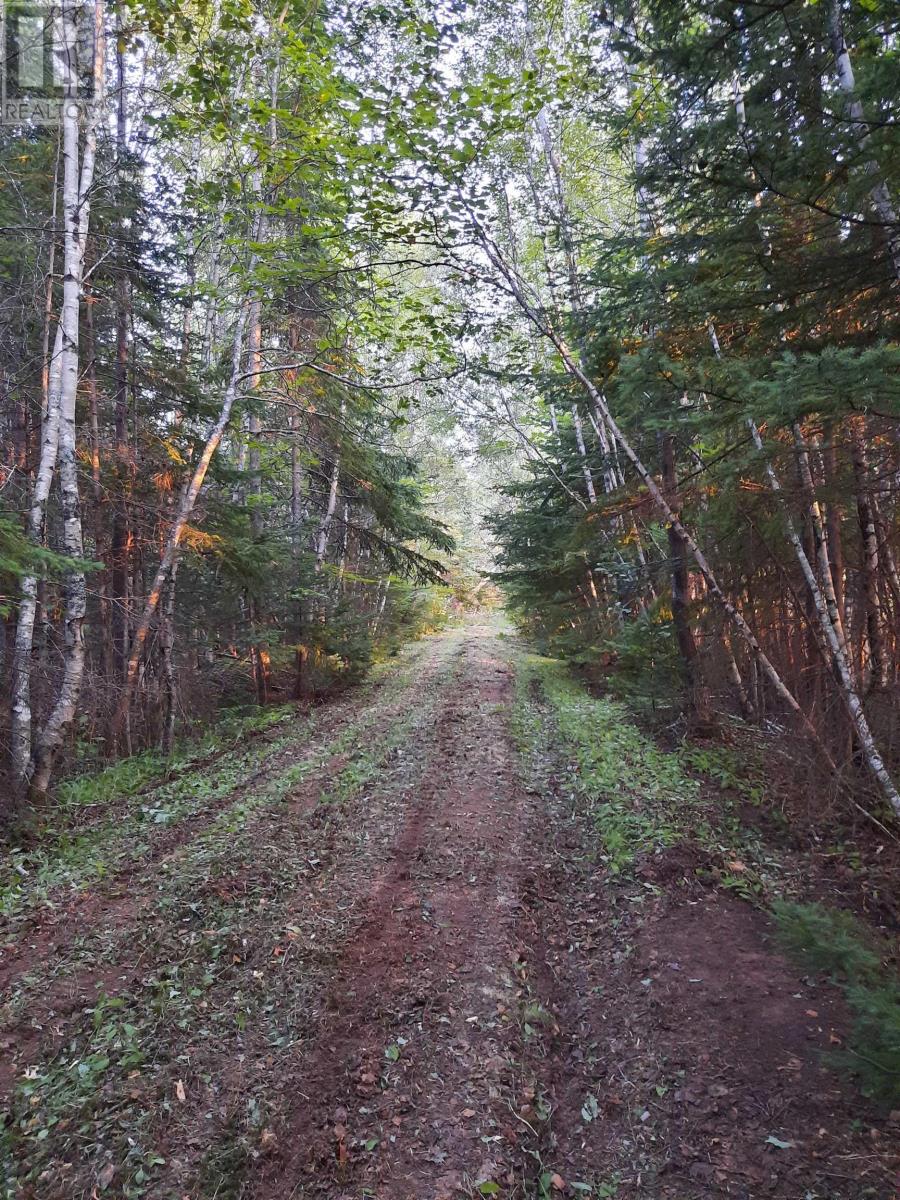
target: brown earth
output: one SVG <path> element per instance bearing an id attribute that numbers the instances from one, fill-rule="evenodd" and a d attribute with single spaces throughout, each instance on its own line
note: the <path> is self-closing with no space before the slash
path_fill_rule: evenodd
<path id="1" fill-rule="evenodd" d="M 886 1200 L 897 1195 L 898 1125 L 868 1106 L 822 1057 L 847 1037 L 847 1015 L 834 988 L 804 977 L 773 949 L 765 916 L 748 905 L 695 882 L 689 848 L 671 854 L 655 875 L 626 888 L 603 874 L 592 823 L 558 796 L 552 763 L 540 781 L 530 779 L 509 732 L 518 648 L 491 624 L 472 623 L 412 651 L 403 664 L 410 678 L 391 693 L 368 693 L 369 721 L 339 755 L 327 751 L 337 726 L 353 730 L 354 701 L 319 734 L 320 768 L 279 804 L 263 805 L 218 841 L 204 839 L 198 818 L 163 853 L 169 870 L 160 878 L 157 856 L 93 892 L 93 927 L 54 923 L 53 985 L 10 975 L 2 1048 L 17 1091 L 9 1120 L 9 1194 L 39 1200 L 148 1196 L 156 1200 L 351 1200 L 459 1200 L 463 1197 L 642 1197 L 648 1200 L 775 1197 L 779 1200 Z M 96 994 L 119 997 L 147 1052 L 131 1065 L 111 1035 L 94 1090 L 70 1098 L 70 1074 L 97 1044 Z M 13 938 L 16 966 L 27 964 L 28 923 Z M 39 1103 L 27 1096 L 28 1079 L 38 1076 Z"/>

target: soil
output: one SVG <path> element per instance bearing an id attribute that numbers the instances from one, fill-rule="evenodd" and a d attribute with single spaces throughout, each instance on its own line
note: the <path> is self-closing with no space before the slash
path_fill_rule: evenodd
<path id="1" fill-rule="evenodd" d="M 153 1053 L 141 1066 L 104 1082 L 79 1115 L 78 1137 L 55 1124 L 46 1136 L 11 1136 L 10 1176 L 28 1200 L 147 1196 L 160 1200 L 351 1200 L 455 1200 L 477 1196 L 780 1200 L 887 1200 L 898 1195 L 900 1124 L 870 1106 L 826 1057 L 847 1038 L 848 1016 L 834 987 L 804 976 L 775 950 L 766 915 L 748 904 L 695 881 L 691 846 L 676 847 L 626 888 L 603 872 L 591 821 L 560 799 L 551 763 L 545 779 L 531 779 L 509 733 L 518 647 L 493 624 L 474 621 L 407 654 L 408 685 L 384 699 L 377 689 L 343 705 L 297 756 L 320 749 L 368 703 L 384 742 L 375 772 L 346 797 L 342 785 L 376 735 L 331 758 L 282 805 L 266 807 L 234 835 L 232 853 L 207 861 L 199 851 L 203 822 L 191 819 L 125 875 L 94 886 L 66 921 L 41 915 L 11 930 L 5 998 L 12 1018 L 1 1040 L 6 1088 L 18 1087 L 11 1123 L 29 1128 L 21 1082 L 89 1038 L 96 995 L 121 995 L 138 1015 L 151 980 L 191 978 L 191 955 L 213 932 L 228 949 L 190 1004 L 147 1026 Z M 205 864 L 187 908 L 174 908 L 165 881 Z M 145 1154 L 139 1178 L 131 1165 L 136 1143 Z M 53 982 L 40 982 L 53 957 Z"/>

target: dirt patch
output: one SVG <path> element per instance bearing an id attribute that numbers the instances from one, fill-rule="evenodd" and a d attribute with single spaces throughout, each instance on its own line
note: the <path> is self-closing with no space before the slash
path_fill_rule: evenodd
<path id="1" fill-rule="evenodd" d="M 154 896 L 157 888 L 157 876 L 151 868 L 164 865 L 203 831 L 222 812 L 243 796 L 252 794 L 287 765 L 306 762 L 359 716 L 363 694 L 344 695 L 316 717 L 318 722 L 305 739 L 273 753 L 259 767 L 213 803 L 202 805 L 202 811 L 186 815 L 169 828 L 141 828 L 140 836 L 149 840 L 145 851 L 140 858 L 112 871 L 104 880 L 79 892 L 62 885 L 47 897 L 45 907 L 27 912 L 10 922 L 0 921 L 0 994 L 8 990 L 24 971 L 32 972 L 44 962 L 66 951 L 74 942 L 98 929 L 110 932 L 129 927 Z M 338 771 L 344 761 L 341 757 L 323 767 L 323 779 Z M 366 688 L 378 704 L 379 682 Z M 132 800 L 135 804 L 149 789 L 143 789 Z M 269 732 L 262 736 L 264 745 L 274 735 Z M 210 758 L 198 766 L 209 765 Z"/>
<path id="2" fill-rule="evenodd" d="M 773 948 L 769 924 L 762 912 L 712 889 L 682 886 L 692 854 L 670 856 L 680 869 L 663 873 L 642 892 L 618 884 L 614 889 L 589 863 L 590 827 L 583 828 L 581 850 L 572 848 L 564 891 L 540 904 L 532 922 L 530 984 L 557 1021 L 560 1032 L 544 1039 L 539 1057 L 527 1056 L 547 1117 L 536 1138 L 543 1162 L 567 1184 L 566 1194 L 575 1196 L 572 1183 L 592 1188 L 591 1195 L 646 1196 L 658 1200 L 690 1200 L 713 1197 L 851 1200 L 894 1196 L 900 1159 L 896 1125 L 861 1099 L 852 1082 L 833 1071 L 826 1057 L 847 1039 L 848 1015 L 835 988 L 806 979 Z M 659 882 L 672 886 L 667 895 L 656 892 Z"/>

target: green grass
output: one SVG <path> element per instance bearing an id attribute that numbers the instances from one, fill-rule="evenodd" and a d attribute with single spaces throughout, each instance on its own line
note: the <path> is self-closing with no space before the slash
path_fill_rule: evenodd
<path id="1" fill-rule="evenodd" d="M 305 748 L 326 710 L 300 715 L 293 704 L 230 712 L 200 739 L 180 745 L 170 758 L 152 750 L 60 784 L 52 819 L 26 847 L 11 849 L 0 867 L 0 917 L 13 918 L 28 910 L 55 902 L 61 889 L 83 890 L 144 856 L 160 830 L 208 811 L 273 767 L 280 755 Z M 381 703 L 409 684 L 411 664 L 401 657 L 375 669 L 362 689 L 364 695 L 382 680 Z M 267 735 L 247 741 L 253 732 Z M 257 790 L 265 794 L 265 782 Z"/>
<path id="2" fill-rule="evenodd" d="M 602 855 L 612 873 L 625 871 L 639 854 L 663 849 L 682 839 L 688 832 L 699 837 L 706 827 L 697 807 L 699 784 L 684 768 L 678 755 L 664 752 L 638 728 L 625 704 L 608 698 L 593 698 L 561 662 L 527 654 L 519 662 L 517 715 L 514 719 L 514 732 L 520 746 L 532 760 L 542 750 L 555 745 L 566 765 L 566 784 L 578 801 L 589 809 L 598 833 Z M 543 707 L 550 718 L 551 728 L 546 728 Z"/>
<path id="3" fill-rule="evenodd" d="M 684 746 L 666 751 L 642 728 L 629 706 L 613 697 L 594 697 L 563 661 L 523 653 L 518 657 L 516 706 L 512 719 L 512 733 L 532 772 L 547 772 L 546 761 L 558 763 L 556 785 L 568 794 L 574 807 L 590 814 L 597 831 L 600 854 L 611 874 L 627 874 L 638 856 L 653 855 L 685 841 L 702 850 L 705 862 L 696 869 L 710 881 L 756 904 L 777 888 L 784 875 L 784 862 L 765 845 L 761 833 L 741 822 L 738 800 L 761 804 L 765 788 L 756 756 L 727 747 Z"/>

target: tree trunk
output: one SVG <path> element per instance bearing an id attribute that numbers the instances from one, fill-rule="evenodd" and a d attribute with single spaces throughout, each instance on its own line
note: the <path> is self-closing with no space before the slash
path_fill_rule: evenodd
<path id="1" fill-rule="evenodd" d="M 865 153 L 871 140 L 871 133 L 861 102 L 857 96 L 854 74 L 844 32 L 841 0 L 828 0 L 827 13 L 829 37 L 835 60 L 835 71 L 840 89 L 847 98 L 847 111 L 859 149 Z M 891 194 L 877 161 L 869 157 L 862 167 L 872 183 L 870 194 L 874 210 L 883 226 L 893 275 L 900 280 L 900 226 Z"/>
<path id="2" fill-rule="evenodd" d="M 21 581 L 21 593 L 12 662 L 11 717 L 11 756 L 13 775 L 18 791 L 24 790 L 31 775 L 33 727 L 31 704 L 31 663 L 38 596 L 38 575 L 29 573 Z M 40 456 L 26 524 L 28 538 L 35 546 L 43 543 L 47 504 L 58 457 L 63 335 L 60 323 L 56 331 L 53 351 L 47 374 L 47 406 L 42 420 Z"/>
<path id="3" fill-rule="evenodd" d="M 590 467 L 588 462 L 581 417 L 577 405 L 573 404 L 571 408 L 577 448 L 584 478 L 588 499 L 591 504 L 597 504 L 597 495 Z"/>
<path id="4" fill-rule="evenodd" d="M 96 109 L 87 115 L 84 150 L 79 164 L 80 108 L 74 104 L 63 104 L 63 199 L 65 268 L 61 317 L 62 346 L 59 410 L 59 475 L 63 521 L 63 549 L 76 564 L 84 558 L 78 477 L 77 446 L 75 418 L 79 371 L 79 327 L 80 303 L 96 151 L 97 120 Z M 85 661 L 83 626 L 86 610 L 86 575 L 83 567 L 76 565 L 67 570 L 63 677 L 55 704 L 36 744 L 30 784 L 31 793 L 39 797 L 46 793 L 59 750 L 77 712 Z M 75 11 L 67 8 L 63 13 L 66 59 L 66 97 L 73 100 L 77 97 L 76 51 L 77 27 Z M 98 104 L 103 92 L 104 53 L 103 0 L 95 0 L 95 45 L 94 64 L 95 94 Z"/>
<path id="5" fill-rule="evenodd" d="M 177 719 L 178 691 L 174 655 L 176 600 L 176 586 L 178 563 L 176 559 L 173 565 L 167 588 L 160 630 L 163 681 L 165 696 L 165 709 L 162 739 L 162 748 L 164 753 L 171 754 L 174 748 Z"/>
<path id="6" fill-rule="evenodd" d="M 667 525 L 667 532 L 670 555 L 670 570 L 673 622 L 678 648 L 682 661 L 689 704 L 696 709 L 698 700 L 697 655 L 696 642 L 691 628 L 688 609 L 689 595 L 689 584 L 686 541 L 673 522 Z M 680 498 L 678 494 L 673 436 L 667 431 L 661 434 L 662 477 L 664 492 L 673 512 L 680 518 Z"/>
<path id="7" fill-rule="evenodd" d="M 826 507 L 826 531 L 829 545 L 832 579 L 837 607 L 842 623 L 846 624 L 844 567 L 842 528 L 843 512 L 836 496 L 839 483 L 837 457 L 835 441 L 836 431 L 834 422 L 828 421 L 823 432 L 823 457 L 826 479 L 831 495 Z"/>
<path id="8" fill-rule="evenodd" d="M 548 323 L 528 300 L 516 274 L 500 256 L 496 246 L 488 239 L 482 237 L 482 245 L 489 260 L 501 274 L 511 294 L 534 327 L 554 345 L 567 372 L 582 386 L 615 440 L 645 486 L 656 508 L 667 522 L 674 524 L 683 538 L 707 584 L 710 594 L 740 635 L 776 693 L 787 707 L 796 715 L 817 745 L 831 768 L 836 770 L 834 762 L 814 727 L 768 657 L 741 613 L 725 595 L 711 566 L 699 545 L 672 510 L 653 477 L 616 422 L 601 391 L 595 386 L 561 335 Z"/>
<path id="9" fill-rule="evenodd" d="M 130 561 L 129 496 L 132 486 L 132 469 L 128 432 L 128 388 L 129 332 L 131 300 L 124 245 L 126 232 L 120 211 L 118 235 L 116 295 L 116 345 L 114 375 L 114 442 L 116 471 L 113 505 L 110 556 L 111 563 L 112 645 L 116 679 L 119 684 L 123 680 L 127 658 L 131 618 L 129 588 Z M 119 31 L 116 56 L 117 92 L 116 128 L 116 175 L 120 210 L 125 206 L 124 175 L 126 154 L 125 67 L 123 39 Z"/>
<path id="10" fill-rule="evenodd" d="M 238 315 L 232 342 L 232 362 L 230 378 L 224 394 L 218 418 L 208 433 L 204 448 L 182 497 L 176 517 L 168 536 L 165 548 L 145 602 L 142 615 L 135 631 L 127 667 L 125 683 L 113 724 L 114 737 L 122 732 L 137 681 L 145 644 L 165 586 L 177 560 L 181 540 L 191 516 L 211 462 L 221 441 L 231 416 L 241 374 L 246 305 Z"/>
<path id="11" fill-rule="evenodd" d="M 865 436 L 864 418 L 854 418 L 851 433 L 851 448 L 855 480 L 857 509 L 863 552 L 862 576 L 871 680 L 871 687 L 882 690 L 887 684 L 887 658 L 885 654 L 879 586 L 879 554 L 877 528 L 871 498 Z"/>
<path id="12" fill-rule="evenodd" d="M 766 471 L 771 489 L 780 503 L 787 533 L 814 601 L 820 626 L 832 657 L 841 694 L 867 764 L 884 797 L 896 815 L 900 818 L 900 798 L 877 748 L 854 684 L 842 626 L 837 614 L 826 547 L 814 495 L 810 502 L 810 509 L 817 532 L 817 543 L 820 548 L 820 568 L 823 580 L 823 588 L 819 584 L 783 498 L 781 486 L 771 464 L 767 462 Z M 795 426 L 795 436 L 800 454 L 801 470 L 809 471 L 806 449 L 799 427 Z M 762 439 L 752 418 L 749 423 L 754 442 L 759 452 L 764 455 Z"/>

